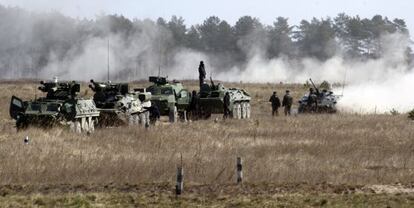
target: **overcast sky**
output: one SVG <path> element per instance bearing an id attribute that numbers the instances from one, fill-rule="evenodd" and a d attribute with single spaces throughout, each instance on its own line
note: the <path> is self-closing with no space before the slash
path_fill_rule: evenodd
<path id="1" fill-rule="evenodd" d="M 246 15 L 257 17 L 265 24 L 271 24 L 279 16 L 288 17 L 291 24 L 296 24 L 303 19 L 310 19 L 313 17 L 320 17 L 335 16 L 339 13 L 344 12 L 350 15 L 359 15 L 362 17 L 371 17 L 376 14 L 387 16 L 392 19 L 397 18 L 402 18 L 406 21 L 411 33 L 414 34 L 414 1 L 410 0 L 299 0 L 223 0 L 206 0 L 202 1 L 198 0 L 0 0 L 0 4 L 11 6 L 17 6 L 36 11 L 58 11 L 66 15 L 74 17 L 83 17 L 92 18 L 99 14 L 121 14 L 130 18 L 149 18 L 154 19 L 161 17 L 168 19 L 173 15 L 181 16 L 185 19 L 187 24 L 195 24 L 202 23 L 205 18 L 214 15 L 219 17 L 227 21 L 232 24 L 240 17 Z"/>

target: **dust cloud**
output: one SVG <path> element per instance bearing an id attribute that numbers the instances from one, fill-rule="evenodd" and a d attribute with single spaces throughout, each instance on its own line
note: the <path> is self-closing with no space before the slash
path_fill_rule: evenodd
<path id="1" fill-rule="evenodd" d="M 241 81 L 245 82 L 286 83 L 304 83 L 310 78 L 319 83 L 326 80 L 331 83 L 335 83 L 346 86 L 333 89 L 334 93 L 342 96 L 339 103 L 340 110 L 355 113 L 388 113 L 395 111 L 402 113 L 412 110 L 414 107 L 414 96 L 411 95 L 414 88 L 414 73 L 413 68 L 408 65 L 405 56 L 406 49 L 410 42 L 409 38 L 405 35 L 395 33 L 382 35 L 383 42 L 383 53 L 379 59 L 356 60 L 346 60 L 339 54 L 328 60 L 323 62 L 310 58 L 306 58 L 298 60 L 289 60 L 288 58 L 266 59 L 261 55 L 254 55 L 248 63 L 245 69 L 234 68 L 227 72 L 219 74 L 218 79 L 226 81 L 238 82 Z"/>
<path id="2" fill-rule="evenodd" d="M 215 54 L 208 54 L 186 48 L 179 48 L 167 54 L 167 48 L 175 45 L 170 31 L 158 26 L 153 20 L 139 20 L 132 22 L 139 25 L 139 31 L 132 31 L 127 36 L 102 30 L 105 35 L 86 37 L 80 37 L 78 33 L 72 33 L 74 25 L 61 25 L 63 16 L 53 13 L 46 16 L 41 16 L 37 23 L 34 19 L 39 18 L 35 15 L 17 11 L 8 22 L 15 27 L 22 25 L 19 34 L 9 34 L 4 31 L 0 33 L 0 43 L 3 47 L 12 48 L 21 43 L 28 46 L 19 55 L 14 57 L 4 56 L 0 58 L 0 67 L 10 69 L 2 72 L 2 79 L 36 78 L 49 79 L 56 75 L 65 80 L 106 80 L 109 59 L 110 79 L 114 81 L 123 81 L 142 80 L 151 75 L 159 75 L 167 76 L 171 79 L 198 79 L 197 69 L 199 61 L 203 59 L 206 64 L 207 73 L 217 80 L 232 82 L 278 83 L 303 83 L 310 78 L 319 83 L 326 80 L 331 83 L 346 84 L 345 88 L 340 87 L 333 90 L 337 94 L 344 94 L 339 103 L 340 108 L 345 111 L 361 113 L 387 113 L 393 109 L 403 113 L 414 108 L 414 97 L 410 93 L 414 86 L 414 72 L 405 59 L 406 48 L 411 44 L 408 36 L 396 33 L 392 34 L 383 34 L 382 41 L 383 54 L 377 59 L 355 60 L 344 58 L 340 48 L 336 50 L 337 54 L 324 62 L 311 58 L 292 59 L 283 56 L 275 59 L 268 59 L 265 52 L 268 41 L 265 37 L 261 37 L 260 32 L 247 37 L 243 41 L 242 48 L 247 58 L 246 64 L 241 65 L 226 57 Z M 69 50 L 62 55 L 50 51 L 47 64 L 39 69 L 30 69 L 31 60 L 40 58 L 35 56 L 37 48 L 42 48 L 41 42 L 35 42 L 36 35 L 46 39 L 61 39 L 68 40 Z M 41 21 L 41 26 L 52 28 L 48 34 L 36 34 L 36 29 Z M 102 21 L 101 26 L 105 28 L 111 28 Z M 85 24 L 84 28 L 88 29 L 88 23 L 79 22 L 78 24 Z M 13 36 L 18 36 L 18 40 Z"/>

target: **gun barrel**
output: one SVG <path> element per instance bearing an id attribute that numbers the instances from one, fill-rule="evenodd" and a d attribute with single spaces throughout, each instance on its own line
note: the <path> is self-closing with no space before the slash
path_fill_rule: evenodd
<path id="1" fill-rule="evenodd" d="M 311 78 L 309 79 L 311 83 L 316 91 L 317 94 L 319 94 L 319 90 L 316 86 Z"/>
<path id="2" fill-rule="evenodd" d="M 314 83 L 312 79 L 309 79 L 312 85 L 315 89 L 317 88 Z"/>
<path id="3" fill-rule="evenodd" d="M 210 75 L 210 79 L 212 87 L 214 88 L 215 86 L 214 82 L 211 76 Z"/>

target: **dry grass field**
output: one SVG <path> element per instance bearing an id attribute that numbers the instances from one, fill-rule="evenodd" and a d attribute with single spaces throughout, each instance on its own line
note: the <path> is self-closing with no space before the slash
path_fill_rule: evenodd
<path id="1" fill-rule="evenodd" d="M 362 115 L 352 114 L 283 116 L 271 118 L 268 100 L 273 90 L 278 90 L 280 97 L 285 89 L 290 89 L 296 100 L 307 91 L 302 85 L 285 85 L 226 83 L 226 86 L 246 88 L 253 98 L 251 120 L 221 120 L 220 114 L 209 120 L 173 124 L 163 123 L 148 129 L 127 127 L 99 129 L 93 135 L 79 135 L 62 128 L 45 130 L 32 128 L 25 131 L 16 132 L 13 121 L 9 118 L 8 111 L 10 98 L 13 94 L 26 99 L 33 98 L 37 86 L 35 82 L 0 82 L 0 207 L 176 207 L 204 206 L 209 207 L 297 207 L 328 206 L 344 207 L 355 206 L 387 207 L 414 206 L 414 123 L 407 119 L 406 115 Z M 184 195 L 177 200 L 173 194 L 177 166 L 182 155 L 185 177 Z M 243 157 L 244 185 L 235 185 L 236 157 Z M 85 83 L 82 94 L 86 96 L 92 96 Z M 26 145 L 22 141 L 25 136 L 30 136 L 30 144 Z M 196 82 L 188 81 L 190 88 L 196 88 Z M 135 86 L 146 86 L 146 82 L 136 82 Z"/>

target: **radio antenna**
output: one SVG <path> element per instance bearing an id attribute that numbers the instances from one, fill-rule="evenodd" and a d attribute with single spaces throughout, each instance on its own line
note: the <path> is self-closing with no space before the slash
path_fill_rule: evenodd
<path id="1" fill-rule="evenodd" d="M 159 54 L 158 69 L 158 77 L 160 77 L 161 69 L 162 56 L 161 45 L 162 40 L 160 39 L 162 39 L 162 35 L 160 35 L 158 39 L 158 47 L 159 51 L 158 49 Z"/>
<path id="2" fill-rule="evenodd" d="M 30 66 L 32 74 L 33 73 L 35 73 L 35 78 L 36 82 L 38 81 L 38 74 L 37 70 L 36 73 L 34 70 L 34 65 L 33 61 L 34 63 L 33 56 L 33 48 L 31 48 L 31 54 L 30 58 L 31 56 L 31 61 Z M 36 88 L 34 89 L 35 93 L 35 101 L 37 98 L 37 92 Z"/>
<path id="3" fill-rule="evenodd" d="M 110 82 L 110 60 L 109 62 L 110 58 L 109 56 L 110 45 L 110 41 L 108 37 L 107 46 L 107 81 Z"/>
<path id="4" fill-rule="evenodd" d="M 342 95 L 341 96 L 345 95 L 344 94 L 344 92 L 347 76 L 348 68 L 345 69 L 344 79 L 342 85 Z"/>

